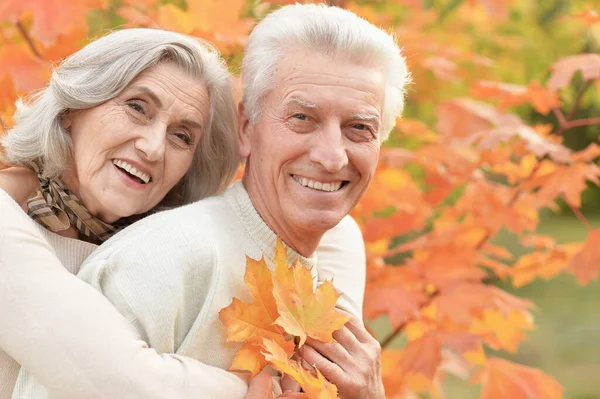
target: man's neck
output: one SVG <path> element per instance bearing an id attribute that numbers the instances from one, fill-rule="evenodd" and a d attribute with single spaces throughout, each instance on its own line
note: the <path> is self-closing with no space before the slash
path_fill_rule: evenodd
<path id="1" fill-rule="evenodd" d="M 277 219 L 269 209 L 263 208 L 259 205 L 262 201 L 257 201 L 255 197 L 261 194 L 253 192 L 252 187 L 247 185 L 243 182 L 253 206 L 258 214 L 269 228 L 289 247 L 301 255 L 308 258 L 314 254 L 325 231 L 322 232 L 308 231 L 297 228 L 287 227 L 277 222 Z"/>

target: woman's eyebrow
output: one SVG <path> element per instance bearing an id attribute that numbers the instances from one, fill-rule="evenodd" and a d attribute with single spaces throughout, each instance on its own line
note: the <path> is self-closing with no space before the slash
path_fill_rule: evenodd
<path id="1" fill-rule="evenodd" d="M 137 91 L 147 95 L 155 104 L 158 108 L 162 108 L 163 104 L 159 97 L 149 88 L 145 86 L 135 86 L 131 88 L 133 91 Z"/>

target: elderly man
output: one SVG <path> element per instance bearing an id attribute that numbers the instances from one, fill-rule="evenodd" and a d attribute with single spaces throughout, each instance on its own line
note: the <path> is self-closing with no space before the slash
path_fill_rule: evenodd
<path id="1" fill-rule="evenodd" d="M 140 337 L 159 353 L 175 353 L 195 359 L 207 366 L 205 377 L 207 386 L 223 379 L 212 380 L 210 367 L 226 369 L 240 345 L 228 342 L 217 314 L 235 297 L 248 301 L 249 295 L 243 281 L 247 256 L 258 259 L 264 256 L 270 266 L 277 236 L 288 246 L 288 262 L 299 261 L 308 268 L 317 262 L 315 251 L 326 232 L 332 229 L 356 229 L 347 216 L 365 192 L 375 172 L 381 143 L 386 139 L 403 107 L 404 88 L 409 76 L 401 52 L 391 36 L 350 12 L 333 7 L 310 5 L 295 5 L 281 8 L 257 24 L 248 41 L 242 71 L 244 94 L 240 108 L 239 142 L 241 155 L 248 160 L 242 182 L 237 182 L 223 194 L 180 208 L 151 216 L 129 227 L 100 247 L 83 265 L 79 276 L 100 290 L 135 327 Z M 302 354 L 308 363 L 317 365 L 326 378 L 338 386 L 341 398 L 384 398 L 379 367 L 379 347 L 358 319 L 354 318 L 334 335 L 338 343 L 330 346 L 311 340 Z M 221 397 L 240 397 L 233 381 L 231 391 Z M 127 397 L 141 397 L 129 392 Z"/>

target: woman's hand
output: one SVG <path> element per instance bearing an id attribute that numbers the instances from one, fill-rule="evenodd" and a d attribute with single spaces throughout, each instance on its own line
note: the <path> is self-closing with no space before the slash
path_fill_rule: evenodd
<path id="1" fill-rule="evenodd" d="M 19 166 L 13 166 L 4 169 L 0 169 L 0 188 L 7 192 L 22 208 L 26 209 L 27 200 L 33 196 L 39 187 L 39 182 L 35 172 L 28 168 Z"/>
<path id="2" fill-rule="evenodd" d="M 344 399 L 386 399 L 381 374 L 381 365 L 380 361 L 381 349 L 379 342 L 368 332 L 361 321 L 355 317 L 351 317 L 344 327 L 332 334 L 336 342 L 330 343 L 325 343 L 309 338 L 300 351 L 305 367 L 316 366 L 327 380 L 335 384 L 338 388 L 339 398 Z"/>

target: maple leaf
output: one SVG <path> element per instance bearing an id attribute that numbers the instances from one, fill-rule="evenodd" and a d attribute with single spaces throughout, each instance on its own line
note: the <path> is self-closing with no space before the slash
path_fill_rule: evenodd
<path id="1" fill-rule="evenodd" d="M 452 350 L 460 354 L 477 350 L 480 343 L 480 338 L 475 335 L 464 332 L 434 330 L 427 333 L 415 340 L 410 342 L 402 349 L 402 353 L 398 362 L 398 368 L 405 377 L 420 375 L 429 381 L 433 380 L 442 361 L 442 348 L 444 347 Z"/>
<path id="2" fill-rule="evenodd" d="M 500 101 L 498 105 L 499 110 L 503 110 L 509 107 L 519 105 L 525 103 L 531 103 L 536 110 L 543 114 L 549 113 L 552 108 L 560 106 L 560 102 L 558 97 L 555 92 L 543 87 L 536 81 L 531 82 L 528 86 L 517 85 L 499 82 L 481 81 L 477 81 L 471 88 L 471 92 L 474 96 L 482 99 L 499 97 Z"/>
<path id="3" fill-rule="evenodd" d="M 482 390 L 479 399 L 495 399 L 499 398 L 522 399 L 562 399 L 562 388 L 556 380 L 548 375 L 538 370 L 511 362 L 500 358 L 489 357 L 485 369 L 475 379 L 482 382 Z"/>
<path id="4" fill-rule="evenodd" d="M 27 13 L 33 14 L 33 22 L 31 26 L 30 34 L 48 44 L 52 44 L 57 36 L 61 34 L 66 34 L 73 28 L 87 30 L 87 23 L 86 16 L 93 9 L 103 9 L 107 7 L 107 2 L 104 0 L 80 0 L 66 3 L 61 0 L 4 0 L 0 5 L 0 20 L 6 20 L 16 23 Z"/>
<path id="5" fill-rule="evenodd" d="M 11 76 L 15 90 L 19 92 L 29 92 L 42 87 L 46 84 L 50 76 L 50 66 L 47 62 L 36 57 L 26 48 L 16 44 L 6 44 L 0 48 L 0 76 L 6 74 Z"/>
<path id="6" fill-rule="evenodd" d="M 503 314 L 499 311 L 494 309 L 485 309 L 479 317 L 474 318 L 471 326 L 468 331 L 482 337 L 489 346 L 497 350 L 502 349 L 508 350 L 512 352 L 516 351 L 519 344 L 525 337 L 525 331 L 533 330 L 533 320 L 531 314 L 528 312 L 515 309 L 510 310 L 507 314 Z"/>
<path id="7" fill-rule="evenodd" d="M 554 277 L 567 268 L 573 256 L 580 248 L 580 244 L 567 244 L 560 246 L 554 246 L 544 252 L 538 251 L 523 255 L 516 262 L 511 272 L 512 284 L 516 288 L 526 285 L 539 277 L 546 279 Z"/>
<path id="8" fill-rule="evenodd" d="M 476 142 L 479 149 L 490 149 L 495 147 L 500 143 L 515 138 L 519 139 L 526 143 L 526 148 L 540 157 L 547 155 L 558 161 L 568 162 L 570 152 L 567 148 L 552 141 L 542 136 L 532 128 L 524 123 L 519 117 L 513 114 L 501 112 L 490 105 L 467 98 L 458 98 L 444 103 L 438 107 L 438 120 L 436 126 L 437 130 L 442 134 L 452 138 L 458 143 L 467 144 Z"/>
<path id="9" fill-rule="evenodd" d="M 466 282 L 442 288 L 436 297 L 431 301 L 431 305 L 434 309 L 436 319 L 442 322 L 447 319 L 452 321 L 456 326 L 469 326 L 472 322 L 474 317 L 480 316 L 485 309 L 492 309 L 498 311 L 501 315 L 508 316 L 511 311 L 516 310 L 523 312 L 527 312 L 533 305 L 530 301 L 516 297 L 495 287 L 486 285 Z"/>
<path id="10" fill-rule="evenodd" d="M 527 180 L 521 183 L 520 188 L 526 190 L 537 189 L 535 196 L 538 202 L 542 206 L 546 206 L 560 196 L 570 205 L 577 208 L 581 207 L 581 194 L 587 187 L 586 182 L 590 181 L 598 185 L 600 184 L 600 168 L 596 165 L 592 163 L 589 164 L 577 162 L 570 165 L 560 165 L 547 162 L 543 162 L 542 166 L 534 176 Z"/>
<path id="11" fill-rule="evenodd" d="M 337 389 L 335 385 L 328 382 L 319 371 L 318 369 L 315 369 L 316 377 L 309 371 L 304 369 L 296 361 L 290 361 L 289 356 L 284 349 L 279 346 L 275 341 L 265 339 L 263 343 L 265 357 L 267 361 L 274 365 L 276 369 L 288 375 L 298 382 L 309 399 L 332 399 L 337 398 Z"/>
<path id="12" fill-rule="evenodd" d="M 367 318 L 374 318 L 383 314 L 387 314 L 392 328 L 395 329 L 404 324 L 408 319 L 418 316 L 421 305 L 426 302 L 427 297 L 423 292 L 407 291 L 399 287 L 390 287 L 372 283 L 369 284 L 365 294 L 364 309 L 364 316 Z"/>
<path id="13" fill-rule="evenodd" d="M 588 8 L 578 13 L 575 13 L 569 16 L 563 18 L 565 18 L 576 19 L 584 21 L 586 24 L 590 25 L 590 26 L 599 22 L 600 22 L 600 16 L 595 10 L 591 8 Z"/>
<path id="14" fill-rule="evenodd" d="M 550 89 L 555 90 L 561 89 L 568 85 L 576 72 L 580 71 L 584 80 L 591 80 L 600 79 L 600 54 L 588 53 L 590 54 L 581 54 L 564 57 L 560 59 L 551 66 L 552 73 L 547 83 L 547 85 Z"/>
<path id="15" fill-rule="evenodd" d="M 341 294 L 336 291 L 331 281 L 326 281 L 313 291 L 313 279 L 310 270 L 298 263 L 289 269 L 285 254 L 285 249 L 279 240 L 275 252 L 275 277 L 273 283 L 273 295 L 276 300 L 279 316 L 274 323 L 280 326 L 288 333 L 300 338 L 299 347 L 304 344 L 308 336 L 323 342 L 333 342 L 332 332 L 339 329 L 350 319 L 336 310 L 335 304 Z"/>
<path id="16" fill-rule="evenodd" d="M 262 345 L 245 344 L 244 346 L 237 351 L 228 370 L 236 372 L 250 372 L 251 379 L 252 378 L 257 375 L 268 363 L 262 351 L 263 351 Z"/>
<path id="17" fill-rule="evenodd" d="M 578 282 L 583 285 L 587 284 L 593 279 L 597 277 L 600 266 L 600 229 L 593 229 L 588 232 L 588 236 L 582 249 L 577 253 L 573 257 L 567 266 L 568 270 L 576 276 Z"/>
<path id="18" fill-rule="evenodd" d="M 280 327 L 274 324 L 279 315 L 273 294 L 273 288 L 272 275 L 264 260 L 256 261 L 247 257 L 247 264 L 244 280 L 249 290 L 252 300 L 251 304 L 244 303 L 236 298 L 233 299 L 232 304 L 220 311 L 219 316 L 227 331 L 228 341 L 249 343 L 237 353 L 231 366 L 231 370 L 244 370 L 251 371 L 253 376 L 260 371 L 259 366 L 264 364 L 264 359 L 260 359 L 260 350 L 251 346 L 261 346 L 264 338 L 268 338 L 278 342 L 288 354 L 292 354 L 295 348 L 293 341 L 287 340 Z"/>

